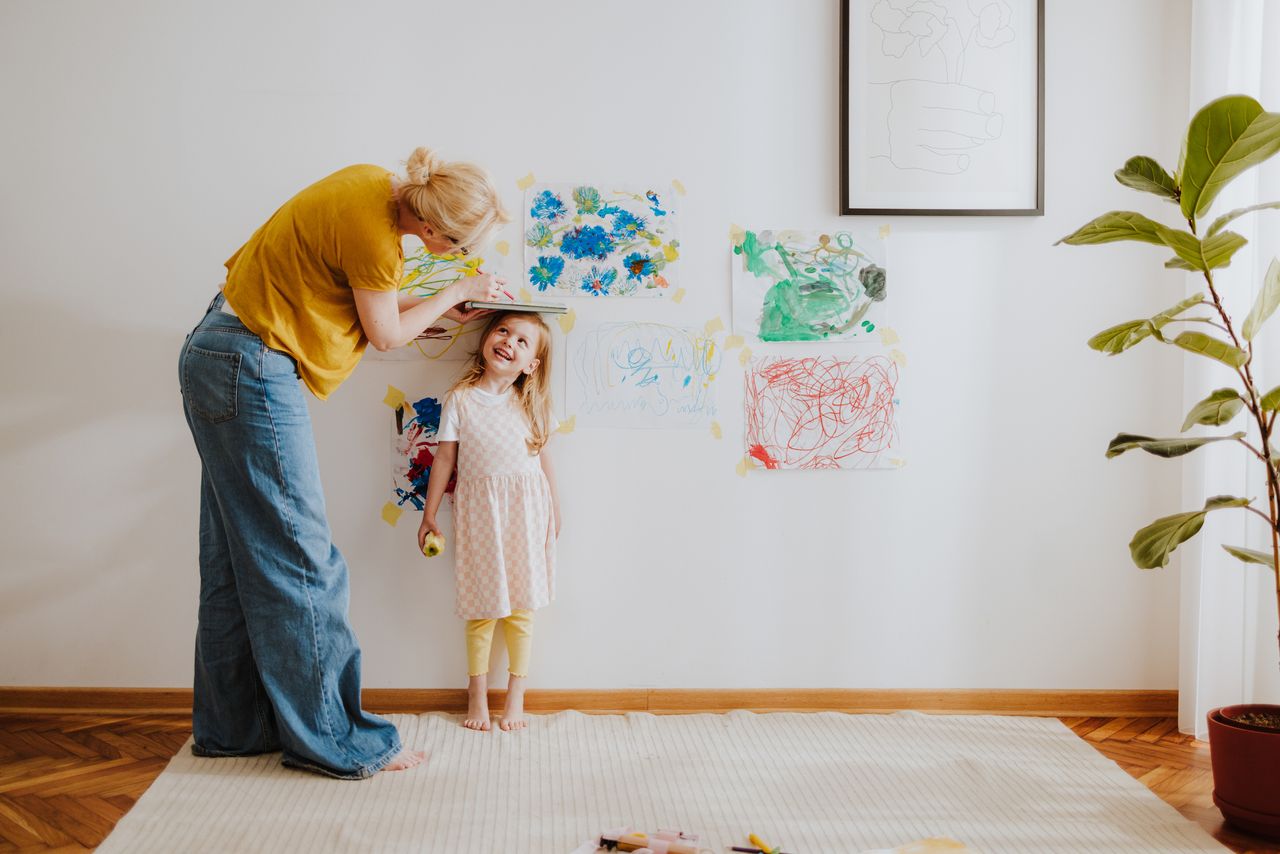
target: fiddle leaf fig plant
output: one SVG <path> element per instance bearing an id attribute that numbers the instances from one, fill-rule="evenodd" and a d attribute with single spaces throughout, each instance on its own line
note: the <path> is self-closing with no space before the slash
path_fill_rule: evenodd
<path id="1" fill-rule="evenodd" d="M 1280 152 L 1280 113 L 1266 112 L 1254 98 L 1233 94 L 1210 102 L 1190 120 L 1175 173 L 1171 174 L 1150 156 L 1132 156 L 1114 176 L 1122 185 L 1158 196 L 1178 208 L 1179 226 L 1169 226 L 1132 211 L 1113 211 L 1099 216 L 1057 243 L 1088 245 L 1128 240 L 1165 247 L 1173 253 L 1164 266 L 1200 273 L 1207 289 L 1149 318 L 1127 321 L 1102 331 L 1088 340 L 1089 347 L 1112 357 L 1149 340 L 1219 362 L 1235 373 L 1239 386 L 1214 389 L 1187 414 L 1180 432 L 1199 426 L 1222 428 L 1245 411 L 1248 428 L 1206 436 L 1162 438 L 1120 433 L 1110 442 L 1105 454 L 1110 458 L 1134 449 L 1166 458 L 1183 456 L 1211 443 L 1234 442 L 1266 471 L 1267 509 L 1265 513 L 1249 498 L 1225 495 L 1208 498 L 1202 509 L 1165 516 L 1138 530 L 1130 544 L 1131 557 L 1139 568 L 1163 568 L 1177 547 L 1199 533 L 1209 512 L 1239 508 L 1267 520 L 1271 548 L 1268 552 L 1234 545 L 1222 545 L 1227 552 L 1244 563 L 1265 566 L 1271 571 L 1280 613 L 1280 454 L 1271 446 L 1280 405 L 1280 385 L 1265 391 L 1254 376 L 1253 340 L 1280 305 L 1280 259 L 1271 262 L 1255 302 L 1239 328 L 1233 322 L 1214 280 L 1214 271 L 1226 267 L 1247 239 L 1226 227 L 1244 214 L 1280 208 L 1280 200 L 1236 209 L 1214 219 L 1202 235 L 1200 227 L 1219 194 L 1236 176 Z"/>

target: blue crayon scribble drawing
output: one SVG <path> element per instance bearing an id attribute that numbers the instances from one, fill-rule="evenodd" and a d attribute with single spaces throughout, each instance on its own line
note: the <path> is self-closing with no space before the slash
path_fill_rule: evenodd
<path id="1" fill-rule="evenodd" d="M 716 416 L 715 387 L 721 363 L 721 350 L 714 338 L 700 331 L 656 323 L 620 322 L 604 323 L 572 332 L 569 343 L 571 367 L 567 391 L 567 412 L 577 416 L 580 427 L 690 428 L 707 427 Z"/>

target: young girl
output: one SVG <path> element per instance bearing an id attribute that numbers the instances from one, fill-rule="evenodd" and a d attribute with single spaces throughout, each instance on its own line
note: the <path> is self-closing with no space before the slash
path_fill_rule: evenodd
<path id="1" fill-rule="evenodd" d="M 438 449 L 431 469 L 423 517 L 417 537 L 420 549 L 427 534 L 440 534 L 436 514 L 456 463 L 458 478 L 454 498 L 456 614 L 466 621 L 469 705 L 463 726 L 477 730 L 490 730 L 487 690 L 490 647 L 496 623 L 502 621 L 509 654 L 509 682 L 501 726 L 504 731 L 525 728 L 523 701 L 531 643 L 532 612 L 553 600 L 555 544 L 561 525 L 553 471 L 545 446 L 553 429 L 549 389 L 550 363 L 550 330 L 538 314 L 499 312 L 488 322 L 470 367 L 453 387 L 443 406 Z"/>

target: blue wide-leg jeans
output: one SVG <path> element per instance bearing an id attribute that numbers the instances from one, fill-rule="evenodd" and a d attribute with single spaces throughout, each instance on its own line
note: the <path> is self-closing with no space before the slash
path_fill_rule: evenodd
<path id="1" fill-rule="evenodd" d="M 237 318 L 221 311 L 221 294 L 182 347 L 179 370 L 185 414 L 202 463 L 199 557 L 201 583 L 195 656 L 193 727 L 195 753 L 207 756 L 239 756 L 282 750 L 285 764 L 351 780 L 368 777 L 384 767 L 402 748 L 393 724 L 360 710 L 360 649 L 348 620 L 348 569 L 333 542 L 327 520 L 310 419 L 296 366 L 291 356 L 269 348 Z"/>

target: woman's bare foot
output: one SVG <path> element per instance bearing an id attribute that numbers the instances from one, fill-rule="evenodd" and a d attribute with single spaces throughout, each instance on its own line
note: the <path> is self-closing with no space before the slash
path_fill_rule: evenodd
<path id="1" fill-rule="evenodd" d="M 470 676 L 468 688 L 468 709 L 462 725 L 466 728 L 478 731 L 487 731 L 491 729 L 490 714 L 487 699 L 487 675 Z"/>
<path id="2" fill-rule="evenodd" d="M 410 769 L 426 763 L 426 752 L 404 749 L 391 760 L 382 770 L 387 771 L 398 771 Z"/>
<path id="3" fill-rule="evenodd" d="M 512 674 L 509 679 L 505 704 L 500 726 L 503 731 L 521 730 L 527 728 L 527 723 L 524 713 L 523 703 L 525 688 L 525 677 L 518 677 Z"/>

